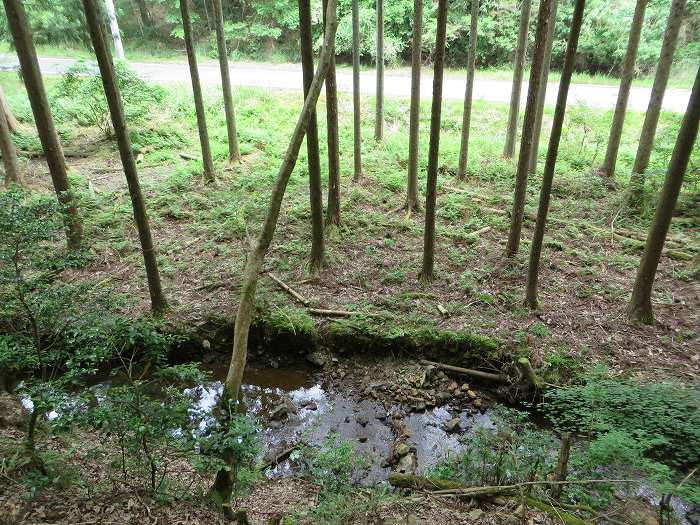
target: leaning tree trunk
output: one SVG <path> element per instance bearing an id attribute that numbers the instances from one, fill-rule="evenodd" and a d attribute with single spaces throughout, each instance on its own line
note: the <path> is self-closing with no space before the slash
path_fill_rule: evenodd
<path id="1" fill-rule="evenodd" d="M 656 272 L 683 180 L 698 132 L 698 126 L 700 119 L 700 67 L 697 73 L 686 113 L 683 119 L 668 167 L 664 184 L 651 228 L 649 232 L 632 293 L 628 311 L 630 318 L 648 324 L 653 323 L 653 314 L 651 302 L 651 295 Z"/>
<path id="2" fill-rule="evenodd" d="M 383 140 L 384 130 L 384 0 L 376 0 L 376 33 L 376 105 L 375 128 L 375 140 L 379 141 Z"/>
<path id="3" fill-rule="evenodd" d="M 113 0 L 105 0 L 105 4 L 110 25 L 111 33 L 117 58 L 123 60 L 125 59 L 125 55 L 121 38 L 121 34 L 119 29 L 118 22 L 116 15 L 116 12 Z"/>
<path id="4" fill-rule="evenodd" d="M 419 146 L 420 108 L 420 87 L 422 48 L 423 0 L 414 0 L 413 27 L 412 52 L 411 91 L 409 135 L 409 149 L 406 208 L 409 213 L 420 210 L 420 204 L 418 192 L 418 168 Z"/>
<path id="5" fill-rule="evenodd" d="M 12 34 L 28 96 L 35 120 L 38 133 L 47 162 L 53 185 L 64 212 L 64 220 L 67 231 L 67 241 L 69 249 L 78 249 L 81 243 L 82 233 L 82 224 L 79 216 L 75 197 L 71 190 L 68 178 L 64 155 L 54 124 L 50 107 L 46 94 L 25 10 L 21 0 L 3 0 L 9 28 Z"/>
<path id="6" fill-rule="evenodd" d="M 8 103 L 1 85 L 0 87 L 0 112 L 4 113 L 10 132 L 14 132 L 18 131 L 19 127 L 19 123 L 13 113 Z"/>
<path id="7" fill-rule="evenodd" d="M 526 290 L 526 304 L 533 309 L 537 308 L 537 285 L 540 259 L 554 173 L 566 109 L 567 98 L 572 76 L 578 43 L 581 30 L 585 0 L 576 0 L 572 17 L 563 69 L 559 85 L 559 89 L 545 165 L 536 224 L 531 247 Z"/>
<path id="8" fill-rule="evenodd" d="M 184 32 L 184 36 L 193 92 L 203 165 L 205 182 L 214 182 L 215 178 L 214 169 L 207 127 L 205 110 L 196 57 L 193 38 L 193 33 L 189 9 L 188 0 L 180 0 L 180 6 Z"/>
<path id="9" fill-rule="evenodd" d="M 529 83 L 517 169 L 510 229 L 506 252 L 506 257 L 513 257 L 518 251 L 523 218 L 524 205 L 529 169 L 529 159 L 532 149 L 533 132 L 537 110 L 537 100 L 543 67 L 544 55 L 552 5 L 553 0 L 541 0 L 539 11 Z"/>
<path id="10" fill-rule="evenodd" d="M 136 165 L 129 136 L 117 77 L 115 72 L 110 49 L 105 39 L 105 33 L 101 21 L 101 14 L 96 0 L 83 0 L 88 29 L 96 56 L 117 142 L 132 203 L 133 213 L 139 236 L 146 272 L 152 308 L 154 312 L 162 312 L 166 306 L 166 302 L 162 290 L 156 257 L 156 253 L 154 248 L 145 204 L 138 177 Z"/>
<path id="11" fill-rule="evenodd" d="M 223 13 L 221 0 L 213 0 L 213 15 L 215 19 L 216 35 L 219 62 L 221 74 L 223 95 L 226 119 L 229 151 L 229 161 L 234 162 L 240 160 L 240 152 L 236 129 L 235 114 L 231 84 L 230 75 L 224 29 Z"/>
<path id="12" fill-rule="evenodd" d="M 312 239 L 309 269 L 312 276 L 318 275 L 324 263 L 324 241 L 322 191 L 317 119 L 315 107 L 309 118 L 306 134 L 306 138 L 309 178 L 309 185 L 312 231 Z M 308 96 L 314 76 L 313 61 L 312 25 L 310 0 L 299 0 L 299 24 L 301 57 L 304 87 L 304 97 Z"/>
<path id="13" fill-rule="evenodd" d="M 5 187 L 9 187 L 13 184 L 21 184 L 21 179 L 19 166 L 16 153 L 16 149 L 12 139 L 11 132 L 6 114 L 0 106 L 0 152 L 2 155 L 5 172 L 4 181 Z"/>
<path id="14" fill-rule="evenodd" d="M 614 175 L 617 157 L 623 128 L 630 91 L 635 72 L 635 65 L 644 19 L 644 13 L 649 0 L 637 0 L 629 35 L 627 49 L 622 68 L 620 85 L 604 161 L 599 171 L 602 176 L 612 179 Z"/>
<path id="15" fill-rule="evenodd" d="M 628 205 L 633 208 L 638 207 L 642 199 L 644 188 L 644 174 L 648 166 L 650 158 L 665 91 L 669 77 L 683 16 L 686 0 L 672 0 L 671 9 L 663 39 L 661 50 L 651 94 L 640 137 L 630 181 L 630 191 L 628 199 Z"/>
<path id="16" fill-rule="evenodd" d="M 537 114 L 533 130 L 532 151 L 530 156 L 529 173 L 535 173 L 538 159 L 539 147 L 546 93 L 551 62 L 551 58 L 556 24 L 556 16 L 558 4 L 558 0 L 553 0 L 550 22 L 547 35 L 545 54 L 544 56 L 540 87 L 538 91 L 537 106 Z"/>
<path id="17" fill-rule="evenodd" d="M 466 180 L 467 174 L 468 147 L 471 115 L 475 69 L 477 38 L 478 12 L 479 10 L 479 0 L 471 0 L 470 44 L 468 55 L 468 64 L 466 88 L 465 93 L 460 151 L 459 156 L 457 178 L 462 181 Z"/>
<path id="18" fill-rule="evenodd" d="M 442 94 L 444 65 L 448 0 L 439 0 L 438 4 L 433 86 L 429 150 L 427 174 L 426 208 L 424 232 L 424 244 L 422 268 L 419 278 L 421 282 L 428 283 L 434 279 L 435 228 L 436 208 L 437 176 L 439 157 L 439 148 L 441 117 Z"/>
<path id="19" fill-rule="evenodd" d="M 352 0 L 352 40 L 353 80 L 353 105 L 354 171 L 353 180 L 358 181 L 362 179 L 361 140 L 361 116 L 360 93 L 360 44 L 359 11 L 359 0 Z"/>
<path id="20" fill-rule="evenodd" d="M 326 87 L 327 142 L 328 148 L 328 197 L 326 215 L 326 226 L 340 226 L 340 176 L 339 143 L 338 112 L 337 84 L 336 77 L 335 56 L 332 56 L 328 71 L 328 76 L 325 83 Z M 326 24 L 326 9 L 328 0 L 323 0 L 324 18 L 324 28 Z"/>
<path id="21" fill-rule="evenodd" d="M 146 27 L 153 27 L 153 21 L 147 6 L 145 0 L 137 0 L 138 5 L 142 23 Z"/>
<path id="22" fill-rule="evenodd" d="M 256 286 L 265 256 L 273 237 L 287 184 L 294 167 L 311 115 L 315 112 L 315 107 L 332 59 L 335 54 L 335 35 L 337 27 L 336 8 L 336 0 L 328 0 L 327 21 L 323 44 L 318 66 L 283 160 L 273 189 L 261 232 L 252 251 L 248 255 L 244 269 L 239 303 L 234 326 L 234 340 L 231 360 L 221 399 L 221 406 L 228 412 L 230 402 L 235 403 L 239 394 L 246 362 L 249 330 L 254 316 Z M 234 481 L 230 469 L 223 469 L 218 472 L 212 491 L 215 497 L 225 505 L 229 503 Z"/>
<path id="23" fill-rule="evenodd" d="M 520 24 L 513 70 L 513 83 L 512 87 L 508 120 L 506 140 L 503 153 L 504 158 L 513 158 L 517 133 L 520 101 L 525 59 L 526 52 L 530 13 L 532 0 L 521 0 L 521 7 Z"/>

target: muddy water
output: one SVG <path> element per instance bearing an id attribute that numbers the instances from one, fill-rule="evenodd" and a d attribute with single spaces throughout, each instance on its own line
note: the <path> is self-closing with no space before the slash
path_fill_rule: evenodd
<path id="1" fill-rule="evenodd" d="M 336 434 L 339 442 L 348 441 L 353 442 L 356 453 L 366 460 L 367 466 L 360 480 L 368 482 L 386 479 L 391 468 L 382 466 L 382 462 L 391 456 L 391 447 L 395 437 L 395 416 L 401 407 L 391 407 L 387 411 L 383 405 L 372 399 L 364 399 L 333 387 L 320 376 L 307 370 L 292 368 L 261 368 L 247 367 L 244 377 L 243 401 L 247 410 L 261 421 L 265 448 L 271 456 L 301 441 L 314 445 L 321 445 L 331 434 Z M 417 413 L 405 414 L 401 419 L 410 433 L 408 441 L 416 447 L 418 473 L 423 471 L 451 452 L 459 451 L 462 447 L 457 434 L 449 434 L 443 430 L 443 425 L 454 417 L 460 417 L 462 430 L 478 425 L 491 426 L 488 414 L 455 413 L 448 405 Z M 214 407 L 222 391 L 225 370 L 211 369 L 214 382 L 200 387 L 197 401 L 199 410 L 209 411 Z M 297 413 L 273 421 L 270 416 L 286 399 L 293 403 Z M 272 475 L 290 474 L 294 466 L 287 459 L 273 470 Z"/>

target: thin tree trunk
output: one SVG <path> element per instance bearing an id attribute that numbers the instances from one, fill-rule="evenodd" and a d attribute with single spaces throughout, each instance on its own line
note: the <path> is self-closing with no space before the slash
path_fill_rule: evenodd
<path id="1" fill-rule="evenodd" d="M 224 30 L 223 14 L 221 0 L 213 0 L 213 5 L 215 21 L 217 45 L 222 82 L 222 88 L 226 118 L 229 152 L 229 160 L 233 162 L 240 160 L 240 152 L 236 129 L 235 114 L 231 85 L 227 51 Z"/>
<path id="2" fill-rule="evenodd" d="M 526 289 L 526 304 L 531 308 L 537 308 L 537 287 L 539 267 L 543 240 L 551 193 L 552 184 L 566 109 L 567 98 L 574 66 L 583 17 L 585 0 L 576 0 L 572 17 L 563 69 L 559 84 L 559 88 L 543 177 L 538 211 L 533 239 L 531 246 Z"/>
<path id="3" fill-rule="evenodd" d="M 631 319 L 650 324 L 654 322 L 651 301 L 651 295 L 656 272 L 683 180 L 698 132 L 698 126 L 700 119 L 700 67 L 697 73 L 687 109 L 681 125 L 668 167 L 664 184 L 656 211 L 654 219 L 649 232 L 632 293 L 628 312 Z"/>
<path id="4" fill-rule="evenodd" d="M 44 86 L 25 10 L 21 0 L 3 0 L 9 28 L 12 34 L 28 96 L 34 116 L 38 133 L 47 162 L 53 185 L 64 212 L 64 220 L 67 231 L 67 241 L 69 249 L 78 249 L 81 243 L 82 233 L 82 224 L 79 216 L 75 197 L 71 190 L 67 175 L 65 160 L 60 142 L 56 131 Z"/>
<path id="5" fill-rule="evenodd" d="M 353 180 L 358 181 L 362 179 L 361 140 L 361 116 L 360 93 L 360 49 L 359 6 L 359 0 L 352 0 L 352 35 L 353 41 L 352 45 L 353 65 L 353 116 L 354 138 L 354 171 Z"/>
<path id="6" fill-rule="evenodd" d="M 529 159 L 532 149 L 533 132 L 537 110 L 537 100 L 543 65 L 546 42 L 546 37 L 550 23 L 550 16 L 553 0 L 542 0 L 540 4 L 529 83 L 517 169 L 510 229 L 506 252 L 506 257 L 513 257 L 518 251 L 522 226 L 524 205 L 529 167 Z"/>
<path id="7" fill-rule="evenodd" d="M 116 14 L 116 12 L 113 0 L 105 0 L 105 4 L 110 25 L 110 27 L 116 54 L 118 59 L 124 60 L 125 56 Z"/>
<path id="8" fill-rule="evenodd" d="M 418 192 L 418 169 L 420 114 L 420 83 L 422 60 L 422 36 L 423 14 L 423 0 L 414 0 L 412 51 L 411 90 L 409 137 L 409 146 L 408 169 L 406 208 L 408 212 L 419 211 L 421 207 Z"/>
<path id="9" fill-rule="evenodd" d="M 543 70 L 542 70 L 540 87 L 538 91 L 537 106 L 537 114 L 533 132 L 532 148 L 532 152 L 530 156 L 529 173 L 535 173 L 538 161 L 539 145 L 542 126 L 543 116 L 548 79 L 551 63 L 551 58 L 556 25 L 556 16 L 558 4 L 558 0 L 553 0 L 549 26 L 547 36 L 545 53 L 543 61 Z"/>
<path id="10" fill-rule="evenodd" d="M 376 105 L 375 128 L 375 140 L 379 141 L 383 140 L 384 130 L 384 0 L 376 0 L 376 33 Z"/>
<path id="11" fill-rule="evenodd" d="M 628 201 L 630 207 L 637 207 L 641 201 L 644 189 L 644 175 L 649 163 L 650 158 L 665 91 L 667 86 L 680 29 L 682 23 L 686 0 L 672 0 L 671 8 L 663 40 L 649 103 L 639 141 L 630 181 L 630 191 Z"/>
<path id="12" fill-rule="evenodd" d="M 202 157 L 205 182 L 214 182 L 215 176 L 207 127 L 205 110 L 196 57 L 193 38 L 193 33 L 188 3 L 189 0 L 180 0 L 180 7 L 184 32 L 184 37 L 186 48 L 193 92 Z"/>
<path id="13" fill-rule="evenodd" d="M 435 226 L 436 208 L 437 176 L 439 157 L 439 149 L 442 95 L 445 49 L 448 0 L 439 0 L 437 11 L 437 23 L 432 102 L 429 150 L 427 175 L 426 207 L 424 233 L 424 244 L 422 268 L 419 278 L 421 282 L 428 283 L 434 279 Z"/>
<path id="14" fill-rule="evenodd" d="M 466 86 L 464 103 L 461 142 L 459 157 L 457 178 L 462 181 L 467 179 L 467 172 L 468 147 L 471 115 L 476 53 L 479 4 L 479 0 L 471 0 L 470 45 L 468 53 L 467 79 Z"/>
<path id="15" fill-rule="evenodd" d="M 324 260 L 324 241 L 322 191 L 317 119 L 317 115 L 314 107 L 310 116 L 306 133 L 306 138 L 309 178 L 309 187 L 312 229 L 312 239 L 309 269 L 312 276 L 316 276 L 322 268 Z M 304 94 L 307 98 L 314 76 L 311 9 L 309 0 L 299 0 L 299 24 L 301 59 L 303 72 Z"/>
<path id="16" fill-rule="evenodd" d="M 1 85 L 0 87 L 0 111 L 4 113 L 8 126 L 10 132 L 16 132 L 19 128 L 19 123 L 13 113 L 8 103 Z"/>
<path id="17" fill-rule="evenodd" d="M 19 166 L 16 153 L 16 149 L 12 139 L 11 133 L 8 122 L 7 115 L 4 110 L 0 106 L 0 152 L 2 155 L 5 172 L 4 181 L 5 187 L 9 187 L 13 184 L 21 184 L 21 179 Z"/>
<path id="18" fill-rule="evenodd" d="M 141 18 L 143 25 L 147 27 L 153 27 L 153 22 L 145 0 L 137 0 L 138 5 Z M 107 0 L 110 1 L 112 0 Z"/>
<path id="19" fill-rule="evenodd" d="M 230 402 L 236 403 L 239 394 L 246 362 L 249 331 L 255 311 L 255 297 L 258 278 L 266 253 L 273 238 L 287 184 L 296 162 L 300 147 L 315 107 L 332 59 L 335 54 L 335 36 L 337 27 L 336 8 L 336 0 L 328 0 L 327 21 L 323 44 L 318 66 L 290 141 L 281 164 L 277 179 L 273 188 L 262 229 L 253 249 L 248 255 L 244 269 L 238 308 L 234 326 L 234 340 L 231 361 L 225 382 L 221 402 L 222 409 L 228 412 Z M 234 482 L 232 469 L 221 469 L 217 474 L 212 492 L 215 498 L 228 506 Z"/>
<path id="20" fill-rule="evenodd" d="M 514 154 L 518 126 L 519 110 L 525 58 L 527 48 L 528 32 L 531 6 L 532 0 L 521 0 L 521 7 L 520 24 L 513 70 L 513 81 L 508 119 L 506 140 L 503 155 L 506 158 L 512 158 Z"/>
<path id="21" fill-rule="evenodd" d="M 155 250 L 153 244 L 150 227 L 144 200 L 140 185 L 124 113 L 123 104 L 113 63 L 110 50 L 105 39 L 105 33 L 102 26 L 97 0 L 83 0 L 83 4 L 89 33 L 93 44 L 99 67 L 105 93 L 108 104 L 131 199 L 134 218 L 138 231 L 147 277 L 152 308 L 153 312 L 162 312 L 166 306 L 166 302 L 162 290 Z"/>
<path id="22" fill-rule="evenodd" d="M 325 84 L 326 90 L 327 139 L 328 151 L 328 197 L 326 215 L 326 226 L 340 226 L 340 171 L 339 148 L 338 107 L 335 56 L 332 56 Z M 324 28 L 326 24 L 326 9 L 328 0 L 323 0 L 324 18 Z"/>
<path id="23" fill-rule="evenodd" d="M 205 13 L 205 18 L 206 16 L 208 30 L 211 32 L 212 30 L 211 16 L 210 15 L 208 5 L 208 0 L 203 0 L 203 5 Z"/>
<path id="24" fill-rule="evenodd" d="M 646 7 L 649 0 L 637 0 L 629 35 L 627 49 L 622 68 L 620 85 L 604 161 L 599 171 L 604 177 L 613 178 L 614 176 L 616 163 L 626 112 L 631 86 L 634 78 L 636 58 L 639 45 Z"/>

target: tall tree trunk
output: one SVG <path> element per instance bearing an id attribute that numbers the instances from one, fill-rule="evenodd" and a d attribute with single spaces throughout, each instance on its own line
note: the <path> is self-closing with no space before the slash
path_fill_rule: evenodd
<path id="1" fill-rule="evenodd" d="M 614 176 L 616 163 L 626 112 L 632 82 L 634 78 L 636 58 L 639 45 L 646 7 L 649 0 L 637 0 L 629 35 L 627 49 L 622 68 L 620 85 L 604 161 L 599 171 L 601 175 L 612 179 Z"/>
<path id="2" fill-rule="evenodd" d="M 698 132 L 698 127 L 700 119 L 700 67 L 697 73 L 686 113 L 683 119 L 668 167 L 665 180 L 653 222 L 651 226 L 638 270 L 629 306 L 628 312 L 631 319 L 649 324 L 653 323 L 653 314 L 651 302 L 651 295 L 656 272 L 683 180 Z"/>
<path id="3" fill-rule="evenodd" d="M 20 171 L 17 158 L 15 146 L 13 142 L 6 112 L 0 106 L 0 152 L 2 155 L 5 172 L 4 181 L 5 187 L 9 187 L 13 184 L 21 184 L 21 180 Z"/>
<path id="4" fill-rule="evenodd" d="M 529 83 L 516 176 L 513 204 L 511 215 L 511 224 L 506 251 L 506 257 L 513 257 L 518 251 L 523 218 L 524 205 L 529 167 L 529 159 L 532 149 L 533 130 L 536 118 L 538 93 L 541 79 L 546 43 L 546 37 L 550 23 L 550 17 L 553 0 L 541 0 L 539 11 Z"/>
<path id="5" fill-rule="evenodd" d="M 375 140 L 379 141 L 383 140 L 384 130 L 384 0 L 376 0 L 376 33 L 376 105 L 375 128 Z"/>
<path id="6" fill-rule="evenodd" d="M 234 326 L 234 340 L 231 360 L 225 383 L 221 402 L 224 409 L 228 410 L 229 401 L 236 402 L 239 393 L 246 362 L 249 330 L 253 319 L 256 288 L 259 274 L 266 254 L 274 234 L 288 180 L 294 168 L 300 147 L 315 107 L 332 59 L 335 54 L 335 35 L 337 27 L 336 10 L 336 0 L 328 0 L 327 21 L 323 44 L 318 66 L 284 157 L 273 189 L 261 232 L 253 249 L 249 254 L 244 268 L 239 303 Z M 227 505 L 230 500 L 234 480 L 230 470 L 222 470 L 218 472 L 212 491 L 217 499 Z"/>
<path id="7" fill-rule="evenodd" d="M 180 7 L 184 32 L 184 37 L 189 66 L 194 101 L 202 156 L 205 182 L 213 182 L 215 179 L 215 175 L 206 121 L 206 116 L 202 92 L 198 70 L 193 38 L 193 33 L 190 16 L 188 0 L 180 0 Z"/>
<path id="8" fill-rule="evenodd" d="M 124 60 L 125 56 L 116 14 L 116 12 L 113 0 L 105 0 L 105 4 L 108 18 L 110 23 L 110 28 L 117 58 Z"/>
<path id="9" fill-rule="evenodd" d="M 218 55 L 222 81 L 222 88 L 226 118 L 229 152 L 229 160 L 233 162 L 240 160 L 240 152 L 236 129 L 235 114 L 231 85 L 227 51 L 224 30 L 223 14 L 221 0 L 213 0 L 213 5 L 215 21 Z"/>
<path id="10" fill-rule="evenodd" d="M 434 279 L 435 228 L 436 208 L 437 176 L 439 157 L 439 148 L 441 117 L 442 94 L 444 65 L 448 0 L 438 0 L 436 40 L 434 67 L 430 135 L 427 175 L 426 207 L 424 233 L 424 244 L 422 268 L 419 278 L 421 282 L 428 283 Z"/>
<path id="11" fill-rule="evenodd" d="M 530 253 L 526 292 L 526 304 L 533 309 L 537 308 L 537 288 L 539 265 L 552 185 L 566 108 L 567 98 L 574 66 L 583 17 L 585 0 L 576 0 L 572 17 L 563 69 L 561 77 L 545 165 L 537 218 Z"/>
<path id="12" fill-rule="evenodd" d="M 205 15 L 207 23 L 208 30 L 211 32 L 212 31 L 212 27 L 211 18 L 208 5 L 208 0 L 203 0 L 203 5 L 205 13 Z"/>
<path id="13" fill-rule="evenodd" d="M 644 188 L 644 175 L 649 163 L 650 158 L 665 91 L 670 73 L 686 2 L 686 0 L 672 0 L 670 12 L 663 40 L 653 86 L 639 141 L 630 181 L 630 191 L 628 199 L 628 205 L 634 208 L 638 206 L 642 199 Z"/>
<path id="14" fill-rule="evenodd" d="M 149 11 L 145 0 L 137 0 L 138 5 L 142 23 L 145 27 L 153 28 L 153 21 Z"/>
<path id="15" fill-rule="evenodd" d="M 467 172 L 468 147 L 471 115 L 476 53 L 479 4 L 479 0 L 471 0 L 470 45 L 468 53 L 467 78 L 463 111 L 463 116 L 461 142 L 458 165 L 457 179 L 463 181 L 467 179 Z"/>
<path id="16" fill-rule="evenodd" d="M 536 120 L 533 128 L 532 151 L 530 156 L 529 173 L 535 173 L 538 159 L 539 147 L 546 93 L 551 62 L 551 58 L 556 24 L 556 16 L 558 4 L 558 0 L 553 0 L 552 9 L 550 16 L 550 22 L 546 39 L 546 45 L 543 63 L 543 68 L 541 76 L 540 87 L 538 91 Z"/>
<path id="17" fill-rule="evenodd" d="M 95 52 L 119 150 L 131 199 L 134 218 L 138 231 L 147 278 L 153 312 L 162 312 L 166 306 L 166 302 L 162 290 L 156 257 L 156 253 L 154 248 L 145 204 L 140 185 L 124 113 L 123 104 L 110 50 L 106 41 L 97 0 L 83 0 L 83 5 L 85 12 L 88 29 Z"/>
<path id="18" fill-rule="evenodd" d="M 412 51 L 411 90 L 409 137 L 409 150 L 406 207 L 409 213 L 413 211 L 419 211 L 421 207 L 418 192 L 418 169 L 420 114 L 420 83 L 422 60 L 422 35 L 423 13 L 423 0 L 414 0 Z"/>
<path id="19" fill-rule="evenodd" d="M 306 138 L 309 178 L 309 188 L 312 230 L 312 240 L 309 268 L 311 276 L 316 276 L 322 268 L 324 260 L 324 241 L 322 191 L 317 119 L 317 115 L 314 107 L 310 116 L 306 132 Z M 314 76 L 312 26 L 310 0 L 299 0 L 299 26 L 301 59 L 303 72 L 304 94 L 307 98 Z"/>
<path id="20" fill-rule="evenodd" d="M 65 160 L 60 142 L 56 131 L 44 86 L 25 10 L 21 0 L 3 0 L 8 23 L 17 52 L 23 78 L 35 120 L 38 133 L 47 162 L 53 185 L 64 212 L 64 220 L 67 231 L 67 241 L 69 249 L 78 249 L 81 243 L 82 233 L 82 224 L 79 216 L 75 197 L 71 190 L 67 175 Z"/>
<path id="21" fill-rule="evenodd" d="M 527 43 L 530 13 L 532 0 L 521 0 L 521 10 L 519 31 L 513 69 L 513 83 L 512 87 L 508 120 L 506 140 L 503 153 L 504 158 L 512 158 L 514 154 L 518 125 L 519 110 L 522 84 Z"/>
<path id="22" fill-rule="evenodd" d="M 332 56 L 328 71 L 328 76 L 325 83 L 326 89 L 327 140 L 328 152 L 328 197 L 326 215 L 326 226 L 340 226 L 340 171 L 339 148 L 338 107 L 335 56 Z M 323 0 L 324 17 L 324 28 L 326 24 L 326 11 L 328 0 Z"/>
<path id="23" fill-rule="evenodd" d="M 354 139 L 354 171 L 353 180 L 358 181 L 362 179 L 361 140 L 361 116 L 360 93 L 360 44 L 359 11 L 359 0 L 352 0 L 352 37 L 353 41 L 352 45 L 353 67 L 353 117 Z"/>
<path id="24" fill-rule="evenodd" d="M 19 127 L 19 123 L 13 113 L 8 103 L 1 85 L 0 88 L 0 111 L 4 113 L 10 132 L 14 132 L 18 131 Z"/>

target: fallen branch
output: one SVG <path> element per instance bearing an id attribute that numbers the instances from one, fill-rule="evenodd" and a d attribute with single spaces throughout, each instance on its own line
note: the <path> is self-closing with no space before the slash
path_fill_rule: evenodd
<path id="1" fill-rule="evenodd" d="M 268 460 L 263 464 L 260 470 L 264 471 L 269 468 L 276 466 L 287 459 L 288 459 L 292 452 L 296 450 L 304 444 L 303 442 L 299 442 L 284 449 Z"/>
<path id="2" fill-rule="evenodd" d="M 320 316 L 333 317 L 345 317 L 358 316 L 377 317 L 381 317 L 381 315 L 377 314 L 362 312 L 354 312 L 342 310 L 323 309 L 313 308 L 307 308 L 307 311 L 311 314 Z"/>
<path id="3" fill-rule="evenodd" d="M 421 364 L 434 366 L 438 368 L 460 374 L 467 375 L 478 378 L 491 381 L 506 383 L 508 380 L 506 376 L 477 370 L 464 368 L 460 367 L 437 362 L 426 360 L 420 360 Z"/>
<path id="4" fill-rule="evenodd" d="M 187 160 L 200 161 L 201 163 L 202 159 L 199 157 L 183 152 L 179 152 L 179 155 L 182 159 Z"/>
<path id="5" fill-rule="evenodd" d="M 483 494 L 501 494 L 511 492 L 521 487 L 544 485 L 582 485 L 611 483 L 615 484 L 620 483 L 638 483 L 640 480 L 624 479 L 589 479 L 587 480 L 567 480 L 559 481 L 545 480 L 527 481 L 509 485 L 464 487 L 460 488 L 440 490 L 432 491 L 436 494 L 458 494 L 462 495 Z"/>
<path id="6" fill-rule="evenodd" d="M 415 489 L 431 491 L 456 489 L 462 487 L 461 483 L 445 480 L 433 479 L 421 476 L 410 474 L 404 474 L 396 472 L 392 472 L 389 476 L 388 480 L 391 485 L 395 487 Z"/>
<path id="7" fill-rule="evenodd" d="M 594 525 L 592 522 L 582 519 L 568 512 L 559 509 L 541 500 L 531 497 L 526 497 L 526 504 L 541 511 L 545 512 L 550 515 L 561 521 L 566 525 Z"/>
<path id="8" fill-rule="evenodd" d="M 293 289 L 272 273 L 268 271 L 268 276 L 281 288 L 290 295 L 305 306 L 309 306 L 309 301 L 302 295 L 298 292 Z"/>

